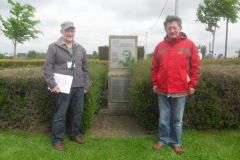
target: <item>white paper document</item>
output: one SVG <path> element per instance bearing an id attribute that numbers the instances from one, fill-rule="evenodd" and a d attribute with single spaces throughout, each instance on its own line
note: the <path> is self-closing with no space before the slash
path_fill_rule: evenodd
<path id="1" fill-rule="evenodd" d="M 54 77 L 55 81 L 60 88 L 61 90 L 59 92 L 65 93 L 69 94 L 70 92 L 71 87 L 73 79 L 73 77 L 68 75 L 58 74 L 59 73 L 54 73 Z"/>

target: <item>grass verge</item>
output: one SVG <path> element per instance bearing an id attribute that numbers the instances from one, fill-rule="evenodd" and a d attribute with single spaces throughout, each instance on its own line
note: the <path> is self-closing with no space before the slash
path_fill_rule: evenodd
<path id="1" fill-rule="evenodd" d="M 135 160 L 144 159 L 193 159 L 221 160 L 230 159 L 228 160 L 240 159 L 240 129 L 233 130 L 210 130 L 206 131 L 184 130 L 182 140 L 183 144 L 182 147 L 186 153 L 177 156 L 170 146 L 165 146 L 160 150 L 152 150 L 151 148 L 157 141 L 158 137 L 157 133 L 151 137 L 142 138 L 138 137 L 114 138 L 91 138 L 86 134 L 84 137 L 86 144 L 77 144 L 76 142 L 70 141 L 66 135 L 64 138 L 64 143 L 65 151 L 56 151 L 51 143 L 51 135 L 48 135 L 40 133 L 29 134 L 29 133 L 20 132 L 0 131 L 0 160 L 35 159 L 91 159 L 95 160 L 100 159 L 131 159 Z"/>

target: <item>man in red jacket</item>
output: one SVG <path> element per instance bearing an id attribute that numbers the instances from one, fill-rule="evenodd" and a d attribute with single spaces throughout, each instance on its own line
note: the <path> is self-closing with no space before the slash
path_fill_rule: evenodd
<path id="1" fill-rule="evenodd" d="M 164 24 L 165 30 L 167 35 L 162 42 L 159 43 L 155 49 L 152 64 L 152 75 L 153 89 L 154 93 L 158 93 L 159 113 L 159 124 L 158 128 L 159 136 L 158 143 L 151 148 L 155 149 L 161 149 L 165 145 L 169 144 L 174 150 L 178 154 L 185 153 L 181 147 L 182 125 L 182 121 L 186 100 L 188 95 L 194 94 L 195 88 L 197 84 L 199 78 L 200 68 L 200 60 L 197 49 L 195 45 L 192 41 L 188 39 L 185 33 L 181 32 L 182 27 L 181 24 L 182 22 L 180 18 L 176 16 L 167 16 Z"/>

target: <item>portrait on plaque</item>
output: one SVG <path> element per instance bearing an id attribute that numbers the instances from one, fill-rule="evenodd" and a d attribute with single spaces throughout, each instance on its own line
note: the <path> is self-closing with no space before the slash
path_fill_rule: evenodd
<path id="1" fill-rule="evenodd" d="M 134 63 L 135 51 L 135 39 L 111 39 L 111 52 L 110 50 L 111 58 L 111 68 L 129 68 L 130 65 Z"/>

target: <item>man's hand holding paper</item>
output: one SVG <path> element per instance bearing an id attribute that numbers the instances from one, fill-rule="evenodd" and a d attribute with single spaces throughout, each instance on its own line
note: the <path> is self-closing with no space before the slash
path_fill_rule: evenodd
<path id="1" fill-rule="evenodd" d="M 58 85 L 52 89 L 50 90 L 55 93 L 60 93 L 58 92 L 62 90 L 61 89 Z"/>

